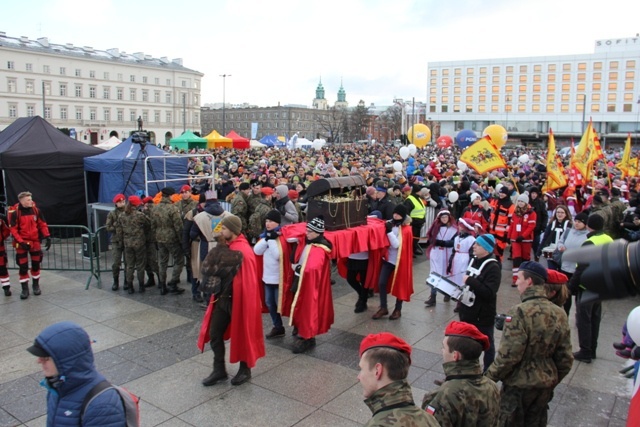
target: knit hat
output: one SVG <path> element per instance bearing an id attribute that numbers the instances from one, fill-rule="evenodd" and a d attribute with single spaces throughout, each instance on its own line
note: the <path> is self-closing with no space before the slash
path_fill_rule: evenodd
<path id="1" fill-rule="evenodd" d="M 503 185 L 498 192 L 504 194 L 508 196 L 510 196 L 511 192 L 507 187 Z"/>
<path id="2" fill-rule="evenodd" d="M 239 186 L 239 190 L 242 191 L 250 189 L 250 184 L 246 182 L 241 182 Z"/>
<path id="3" fill-rule="evenodd" d="M 519 271 L 526 271 L 532 274 L 534 274 L 542 278 L 546 282 L 548 278 L 548 273 L 546 268 L 545 268 L 539 263 L 532 261 L 525 261 L 519 266 Z"/>
<path id="4" fill-rule="evenodd" d="M 182 193 L 185 192 L 189 192 L 191 191 L 191 187 L 188 185 L 184 185 L 180 188 L 180 192 Z"/>
<path id="5" fill-rule="evenodd" d="M 391 348 L 406 353 L 409 358 L 409 363 L 411 363 L 411 356 L 412 348 L 406 341 L 388 332 L 383 332 L 375 334 L 370 334 L 361 341 L 359 353 L 362 358 L 363 353 L 372 348 Z"/>
<path id="6" fill-rule="evenodd" d="M 231 214 L 224 217 L 221 221 L 221 225 L 226 227 L 230 231 L 236 235 L 240 235 L 242 230 L 242 223 L 239 217 L 235 215 Z"/>
<path id="7" fill-rule="evenodd" d="M 521 201 L 528 205 L 529 201 L 529 197 L 527 193 L 521 193 L 517 198 L 517 202 L 519 202 Z"/>
<path id="8" fill-rule="evenodd" d="M 122 194 L 116 194 L 113 199 L 113 202 L 114 204 L 119 202 L 127 200 L 126 199 L 126 197 Z"/>
<path id="9" fill-rule="evenodd" d="M 595 214 L 591 214 L 593 215 L 589 215 L 587 222 L 587 227 L 595 231 L 599 231 L 603 230 L 604 226 L 604 219 L 602 216 Z"/>
<path id="10" fill-rule="evenodd" d="M 586 226 L 589 215 L 585 212 L 581 212 L 575 216 L 574 221 L 579 221 L 585 224 Z"/>
<path id="11" fill-rule="evenodd" d="M 307 230 L 313 231 L 317 233 L 324 233 L 325 229 L 323 228 L 325 227 L 324 220 L 322 216 L 317 216 L 307 223 Z"/>
<path id="12" fill-rule="evenodd" d="M 393 214 L 397 214 L 401 216 L 402 216 L 403 219 L 406 218 L 407 214 L 408 214 L 408 210 L 406 206 L 402 204 L 398 204 L 394 209 Z"/>
<path id="13" fill-rule="evenodd" d="M 281 224 L 282 219 L 281 215 L 279 211 L 275 209 L 269 211 L 264 219 L 268 220 Z"/>
<path id="14" fill-rule="evenodd" d="M 175 194 L 175 189 L 172 187 L 166 187 L 162 189 L 161 192 L 163 196 L 170 196 L 174 194 Z"/>
<path id="15" fill-rule="evenodd" d="M 482 248 L 486 250 L 487 252 L 492 253 L 494 249 L 495 245 L 495 239 L 493 235 L 489 234 L 484 234 L 482 235 L 477 237 L 475 241 L 475 243 L 479 244 Z"/>
<path id="16" fill-rule="evenodd" d="M 458 337 L 469 338 L 474 340 L 478 342 L 482 345 L 483 351 L 487 351 L 490 347 L 490 343 L 489 339 L 486 335 L 479 331 L 477 327 L 469 323 L 456 321 L 451 321 L 445 329 L 445 336 L 453 336 Z"/>
<path id="17" fill-rule="evenodd" d="M 529 194 L 535 193 L 539 195 L 540 193 L 540 189 L 537 187 L 531 187 L 529 190 Z"/>
<path id="18" fill-rule="evenodd" d="M 134 195 L 130 195 L 132 196 L 129 196 L 128 201 L 132 206 L 136 207 L 142 204 L 142 201 L 139 196 Z"/>
<path id="19" fill-rule="evenodd" d="M 476 193 L 472 193 L 470 196 L 470 200 L 472 203 L 476 200 L 481 198 L 480 194 Z"/>

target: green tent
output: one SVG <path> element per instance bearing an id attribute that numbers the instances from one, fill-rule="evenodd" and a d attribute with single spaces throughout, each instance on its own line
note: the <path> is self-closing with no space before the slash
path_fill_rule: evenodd
<path id="1" fill-rule="evenodd" d="M 170 139 L 170 145 L 176 149 L 191 150 L 192 148 L 201 149 L 207 149 L 207 139 L 200 137 L 188 130 L 178 137 Z"/>

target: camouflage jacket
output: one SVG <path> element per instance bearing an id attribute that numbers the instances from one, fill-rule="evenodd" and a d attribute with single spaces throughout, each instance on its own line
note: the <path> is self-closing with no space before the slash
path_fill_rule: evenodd
<path id="1" fill-rule="evenodd" d="M 158 243 L 169 244 L 176 244 L 181 245 L 183 228 L 183 222 L 180 213 L 179 208 L 173 204 L 169 198 L 163 196 L 159 204 L 154 207 L 151 213 L 152 221 L 156 231 L 156 240 Z"/>
<path id="2" fill-rule="evenodd" d="M 179 208 L 181 217 L 184 220 L 186 214 L 196 207 L 197 204 L 196 201 L 191 198 L 190 198 L 185 201 L 185 200 L 180 199 L 175 205 Z"/>
<path id="3" fill-rule="evenodd" d="M 590 214 L 594 214 L 598 215 L 602 217 L 604 221 L 604 231 L 607 235 L 612 236 L 617 235 L 617 229 L 619 228 L 619 224 L 614 224 L 614 214 L 611 206 L 608 202 L 604 204 L 599 206 L 593 206 L 590 211 Z"/>
<path id="4" fill-rule="evenodd" d="M 261 202 L 256 204 L 254 211 L 249 218 L 247 231 L 249 236 L 257 238 L 261 233 L 265 226 L 266 215 L 274 208 L 266 199 L 261 199 Z"/>
<path id="5" fill-rule="evenodd" d="M 111 233 L 111 240 L 112 244 L 121 244 L 123 241 L 122 228 L 119 222 L 120 217 L 124 211 L 124 207 L 122 208 L 116 208 L 108 213 L 106 221 L 106 230 Z"/>
<path id="6" fill-rule="evenodd" d="M 255 212 L 256 207 L 258 204 L 266 201 L 264 197 L 263 197 L 261 193 L 257 195 L 250 193 L 246 201 L 248 206 L 248 216 L 249 216 Z"/>
<path id="7" fill-rule="evenodd" d="M 243 192 L 238 192 L 238 193 L 231 203 L 231 213 L 237 216 L 241 219 L 243 232 L 247 230 L 248 212 L 247 197 Z"/>
<path id="8" fill-rule="evenodd" d="M 498 354 L 485 374 L 494 381 L 501 381 L 508 386 L 525 389 L 547 388 L 554 387 L 568 374 L 572 366 L 573 360 L 570 330 L 566 314 L 562 308 L 557 306 L 547 299 L 543 286 L 534 285 L 524 291 L 521 296 L 522 302 L 511 309 L 507 314 Z"/>
<path id="9" fill-rule="evenodd" d="M 156 231 L 155 226 L 153 222 L 152 213 L 155 205 L 151 204 L 147 204 L 145 209 L 142 210 L 143 214 L 146 216 L 149 221 L 149 233 L 147 233 L 146 239 L 147 243 L 156 243 Z"/>
<path id="10" fill-rule="evenodd" d="M 425 394 L 422 404 L 422 408 L 433 414 L 441 426 L 483 426 L 492 427 L 497 425 L 500 412 L 500 397 L 497 385 L 491 380 L 483 376 L 479 360 L 460 360 L 462 361 L 444 363 L 443 366 L 446 377 L 445 381 L 439 389 Z"/>
<path id="11" fill-rule="evenodd" d="M 364 427 L 379 427 L 398 426 L 407 427 L 440 426 L 435 418 L 418 407 L 414 403 L 411 388 L 406 380 L 399 380 L 391 383 L 373 393 L 365 402 L 373 414 L 372 419 Z"/>
<path id="12" fill-rule="evenodd" d="M 119 221 L 122 227 L 123 233 L 123 241 L 125 247 L 137 249 L 144 247 L 146 244 L 146 240 L 150 225 L 149 220 L 142 212 L 135 210 L 130 213 L 124 213 L 119 217 Z"/>

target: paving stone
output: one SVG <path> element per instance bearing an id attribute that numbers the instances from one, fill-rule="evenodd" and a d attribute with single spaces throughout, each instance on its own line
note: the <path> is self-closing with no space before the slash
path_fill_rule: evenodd
<path id="1" fill-rule="evenodd" d="M 317 410 L 299 422 L 294 425 L 297 427 L 333 427 L 337 426 L 344 427 L 355 427 L 363 425 L 358 423 L 322 410 Z"/>
<path id="2" fill-rule="evenodd" d="M 25 422 L 36 418 L 46 414 L 46 392 L 43 388 L 42 391 L 9 403 L 1 407 L 12 416 L 22 422 Z"/>
<path id="3" fill-rule="evenodd" d="M 20 421 L 19 421 L 1 408 L 0 409 L 0 427 L 14 427 L 20 424 Z"/>
<path id="4" fill-rule="evenodd" d="M 4 407 L 10 403 L 19 400 L 37 393 L 43 390 L 38 381 L 28 376 L 25 376 L 13 381 L 8 382 L 0 385 L 0 407 Z"/>

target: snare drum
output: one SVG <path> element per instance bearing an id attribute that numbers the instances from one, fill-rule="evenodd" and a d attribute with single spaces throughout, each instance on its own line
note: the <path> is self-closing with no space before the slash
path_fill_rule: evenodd
<path id="1" fill-rule="evenodd" d="M 427 285 L 429 285 L 435 288 L 442 293 L 449 296 L 454 299 L 458 300 L 462 293 L 462 289 L 454 282 L 443 276 L 437 273 L 432 272 L 427 278 L 426 281 Z"/>

